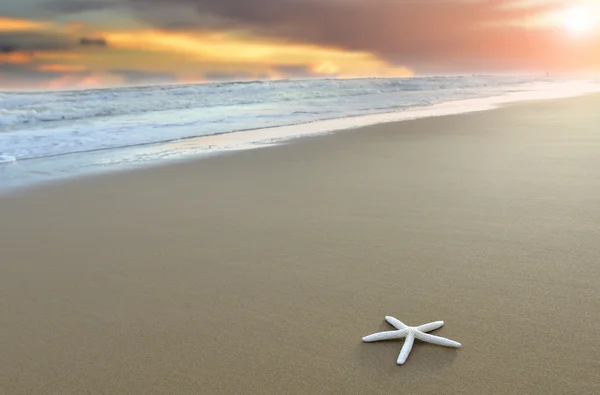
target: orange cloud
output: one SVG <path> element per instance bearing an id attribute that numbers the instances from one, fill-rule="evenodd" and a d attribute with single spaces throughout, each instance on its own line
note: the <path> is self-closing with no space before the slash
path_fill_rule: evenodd
<path id="1" fill-rule="evenodd" d="M 228 31 L 188 32 L 172 32 L 155 29 L 117 30 L 103 29 L 77 22 L 53 22 L 1 17 L 0 22 L 0 32 L 26 31 L 43 39 L 46 33 L 63 41 L 67 48 L 72 45 L 72 49 L 53 51 L 43 50 L 31 52 L 19 51 L 0 53 L 0 63 L 27 64 L 31 72 L 51 72 L 59 74 L 58 78 L 47 83 L 46 87 L 57 88 L 126 83 L 132 82 L 121 76 L 113 76 L 110 70 L 125 70 L 140 73 L 142 79 L 146 72 L 149 77 L 158 73 L 168 73 L 179 81 L 195 81 L 218 78 L 253 79 L 271 79 L 318 76 L 359 77 L 370 76 L 410 76 L 414 73 L 406 67 L 396 67 L 368 51 L 356 51 L 330 46 L 298 42 L 289 42 L 253 35 L 244 35 Z M 82 37 L 101 37 L 109 44 L 97 50 L 81 47 Z M 82 71 L 91 76 L 83 80 Z M 14 46 L 18 49 L 21 45 L 17 42 Z"/>
<path id="2" fill-rule="evenodd" d="M 309 44 L 270 41 L 256 37 L 236 37 L 224 34 L 168 32 L 156 30 L 108 32 L 102 34 L 113 48 L 125 50 L 141 50 L 149 52 L 170 53 L 185 55 L 188 61 L 203 64 L 210 62 L 217 64 L 263 65 L 266 73 L 269 65 L 307 65 L 317 74 L 362 75 L 389 75 L 408 76 L 413 74 L 408 68 L 394 67 L 367 52 L 361 51 L 349 51 Z"/>
<path id="3" fill-rule="evenodd" d="M 41 71 L 62 73 L 79 72 L 83 71 L 87 68 L 81 65 L 58 64 L 44 64 L 37 67 L 37 70 Z"/>
<path id="4" fill-rule="evenodd" d="M 63 52 L 65 51 L 57 52 L 53 52 L 47 51 L 49 52 L 37 52 L 32 54 L 33 58 L 41 60 L 75 60 L 82 59 L 82 56 L 80 54 L 72 52 Z"/>
<path id="5" fill-rule="evenodd" d="M 0 17 L 0 32 L 30 31 L 38 31 L 46 29 L 51 26 L 51 23 L 46 22 L 42 22 L 24 19 L 18 18 L 14 18 Z"/>
<path id="6" fill-rule="evenodd" d="M 66 24 L 66 28 L 68 32 L 73 33 L 79 32 L 85 29 L 86 25 L 84 23 L 76 22 L 70 22 Z"/>
<path id="7" fill-rule="evenodd" d="M 322 74 L 333 75 L 339 73 L 340 70 L 339 67 L 332 62 L 330 61 L 324 61 L 320 63 L 312 66 L 310 70 L 317 74 Z"/>
<path id="8" fill-rule="evenodd" d="M 84 76 L 64 74 L 42 85 L 45 87 L 51 89 L 92 88 L 98 88 L 109 85 L 114 85 L 122 83 L 123 80 L 112 75 L 104 75 L 106 74 Z"/>
<path id="9" fill-rule="evenodd" d="M 67 60 L 76 60 L 81 58 L 78 54 L 65 52 L 29 52 L 15 51 L 13 52 L 8 52 L 4 53 L 0 52 L 0 63 L 19 64 L 26 64 L 35 61 L 39 61 L 58 60 L 62 61 Z M 78 71 L 86 67 L 83 66 L 70 65 L 65 65 L 65 67 L 77 68 Z M 56 65 L 40 65 L 39 71 L 43 68 L 55 66 Z"/>
<path id="10" fill-rule="evenodd" d="M 31 54 L 22 52 L 10 52 L 6 53 L 0 53 L 0 63 L 20 64 L 29 63 L 33 58 Z"/>
<path id="11" fill-rule="evenodd" d="M 71 76 L 67 75 L 63 75 L 55 79 L 46 83 L 46 87 L 53 89 L 58 89 L 68 87 L 75 87 L 79 85 L 81 81 L 81 79 Z"/>

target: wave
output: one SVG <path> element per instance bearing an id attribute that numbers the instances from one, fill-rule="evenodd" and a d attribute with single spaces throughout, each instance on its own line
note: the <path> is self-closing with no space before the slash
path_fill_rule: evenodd
<path id="1" fill-rule="evenodd" d="M 0 92 L 0 161 L 22 160 L 169 142 L 197 137 L 291 125 L 301 125 L 319 121 L 395 112 L 460 100 L 481 98 L 502 95 L 509 93 L 553 88 L 561 81 L 539 78 L 474 76 L 470 77 L 430 77 L 395 79 L 374 78 L 349 80 L 333 79 L 297 81 L 263 81 L 142 87 L 55 92 Z"/>
<path id="2" fill-rule="evenodd" d="M 17 159 L 15 157 L 7 155 L 0 154 L 0 164 L 3 164 L 16 162 Z"/>
<path id="3" fill-rule="evenodd" d="M 512 77 L 433 77 L 386 79 L 360 79 L 346 80 L 336 79 L 293 81 L 261 81 L 159 86 L 83 90 L 79 91 L 23 93 L 11 92 L 0 93 L 0 127 L 4 127 L 42 123 L 68 121 L 179 110 L 202 109 L 213 107 L 235 107 L 277 102 L 320 100 L 403 92 L 436 91 L 491 87 L 501 85 L 532 82 L 532 79 Z"/>

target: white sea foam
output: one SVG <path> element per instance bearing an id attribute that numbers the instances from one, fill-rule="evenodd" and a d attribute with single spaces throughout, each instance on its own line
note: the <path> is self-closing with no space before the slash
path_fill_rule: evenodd
<path id="1" fill-rule="evenodd" d="M 261 104 L 286 103 L 290 102 L 303 104 L 303 110 L 309 113 L 315 110 L 311 105 L 327 103 L 331 100 L 378 96 L 384 94 L 403 92 L 406 97 L 398 104 L 413 105 L 432 99 L 439 95 L 446 97 L 458 91 L 521 84 L 532 81 L 530 79 L 511 77 L 428 77 L 429 78 L 393 79 L 316 80 L 296 81 L 267 81 L 257 82 L 138 87 L 130 88 L 85 90 L 60 92 L 0 93 L 0 125 L 8 126 L 13 125 L 88 119 L 100 117 L 104 118 L 122 115 L 136 115 L 167 111 L 221 107 L 232 107 L 237 108 Z M 362 109 L 367 111 L 383 106 L 384 110 L 391 106 L 377 102 Z M 412 94 L 406 92 L 431 92 L 430 97 Z"/>
<path id="2" fill-rule="evenodd" d="M 187 138 L 254 129 L 387 112 L 392 112 L 454 100 L 502 94 L 511 89 L 531 89 L 531 79 L 511 77 L 430 77 L 429 78 L 288 81 L 184 85 L 56 92 L 0 93 L 0 151 L 20 159 L 25 159 L 169 141 Z"/>
<path id="3" fill-rule="evenodd" d="M 316 80 L 183 85 L 54 92 L 0 92 L 0 162 L 20 162 L 19 170 L 10 174 L 13 180 L 28 172 L 37 174 L 41 165 L 44 173 L 76 174 L 91 168 L 108 167 L 117 164 L 144 163 L 200 151 L 245 148 L 260 143 L 275 142 L 290 138 L 379 123 L 489 109 L 502 103 L 523 100 L 571 96 L 600 90 L 597 80 L 555 80 L 547 78 L 530 78 L 478 76 L 474 77 L 432 77 L 396 79 Z"/>
<path id="4" fill-rule="evenodd" d="M 523 101 L 555 99 L 579 96 L 600 91 L 600 82 L 577 81 L 540 85 L 534 90 L 512 91 L 502 95 L 479 98 L 450 101 L 426 107 L 417 107 L 405 111 L 373 114 L 360 116 L 318 121 L 312 123 L 300 124 L 210 136 L 177 143 L 178 149 L 205 149 L 213 147 L 220 147 L 230 149 L 241 149 L 258 144 L 271 144 L 302 137 L 384 123 L 396 122 L 441 116 L 452 115 L 491 110 L 505 104 Z"/>
<path id="5" fill-rule="evenodd" d="M 0 154 L 0 164 L 7 163 L 12 163 L 16 161 L 16 159 L 15 157 L 6 155 Z"/>

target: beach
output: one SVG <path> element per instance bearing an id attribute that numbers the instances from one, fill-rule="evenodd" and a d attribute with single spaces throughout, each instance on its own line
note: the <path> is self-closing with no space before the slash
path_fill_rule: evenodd
<path id="1" fill-rule="evenodd" d="M 600 294 L 600 94 L 581 97 L 513 104 L 489 111 L 383 124 L 196 160 L 57 183 L 0 197 L 0 394 L 547 394 L 600 394 Z M 362 336 L 393 328 L 383 320 L 389 314 L 412 326 L 443 319 L 446 326 L 432 333 L 462 342 L 460 350 L 416 342 L 404 367 L 395 364 L 403 341 L 362 343 Z"/>

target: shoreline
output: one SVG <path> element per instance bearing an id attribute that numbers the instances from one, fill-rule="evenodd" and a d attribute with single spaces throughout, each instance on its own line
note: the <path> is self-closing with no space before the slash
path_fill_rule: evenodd
<path id="1" fill-rule="evenodd" d="M 99 175 L 131 171 L 176 163 L 180 161 L 195 160 L 225 153 L 288 143 L 303 138 L 315 137 L 389 123 L 403 122 L 421 119 L 467 114 L 485 111 L 491 111 L 507 105 L 585 96 L 597 94 L 600 88 L 592 84 L 555 83 L 551 90 L 517 91 L 501 95 L 443 102 L 431 106 L 411 108 L 405 111 L 388 112 L 322 120 L 313 122 L 221 133 L 213 135 L 193 137 L 165 142 L 106 149 L 23 160 L 0 164 L 0 181 L 3 173 L 14 173 L 4 178 L 5 187 L 0 189 L 0 196 L 23 190 Z M 87 164 L 80 159 L 84 157 L 93 159 Z M 558 89 L 564 85 L 570 89 Z"/>
<path id="2" fill-rule="evenodd" d="M 384 124 L 308 138 L 268 148 L 64 182 L 0 199 L 0 252 L 0 315 L 3 319 L 0 334 L 0 392 L 13 395 L 37 393 L 175 393 L 179 394 L 284 393 L 388 393 L 397 389 L 414 394 L 600 393 L 598 342 L 600 255 L 600 167 L 599 94 L 573 98 L 513 104 L 489 111 Z M 446 325 L 433 333 L 463 343 L 459 350 L 416 342 L 405 366 L 395 365 L 403 342 L 362 343 L 362 336 L 392 328 L 383 320 L 389 314 L 412 326 L 443 319 Z"/>

